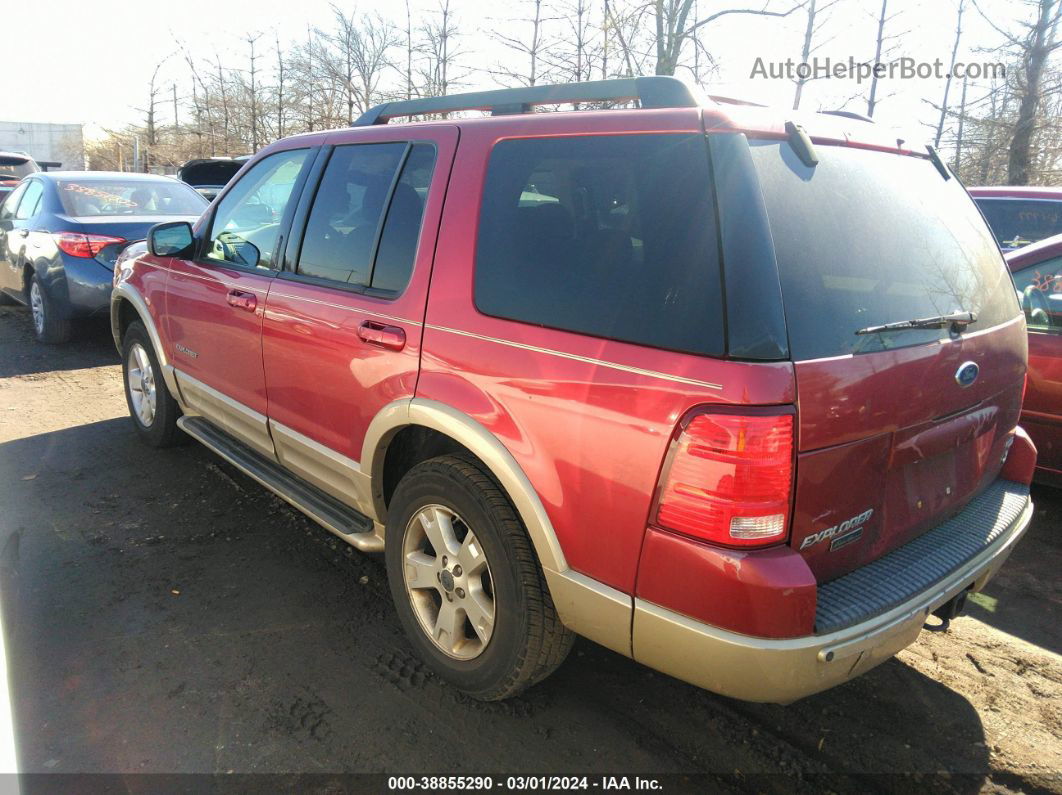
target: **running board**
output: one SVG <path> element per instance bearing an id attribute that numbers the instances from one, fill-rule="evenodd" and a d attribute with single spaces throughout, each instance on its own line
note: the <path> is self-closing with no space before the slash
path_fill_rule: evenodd
<path id="1" fill-rule="evenodd" d="M 383 552 L 383 538 L 375 532 L 374 523 L 371 519 L 294 475 L 279 465 L 200 417 L 181 416 L 177 423 L 182 430 L 319 524 L 339 536 L 359 550 L 367 552 Z"/>

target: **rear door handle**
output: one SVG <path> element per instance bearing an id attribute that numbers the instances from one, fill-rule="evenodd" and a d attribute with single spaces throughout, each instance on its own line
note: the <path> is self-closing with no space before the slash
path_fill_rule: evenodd
<path id="1" fill-rule="evenodd" d="M 406 341 L 405 331 L 399 327 L 387 325 L 373 321 L 365 321 L 358 327 L 358 335 L 364 342 L 397 351 L 404 348 Z"/>
<path id="2" fill-rule="evenodd" d="M 229 305 L 245 311 L 254 312 L 257 305 L 257 299 L 254 293 L 237 290 L 230 290 L 227 295 L 227 301 Z"/>

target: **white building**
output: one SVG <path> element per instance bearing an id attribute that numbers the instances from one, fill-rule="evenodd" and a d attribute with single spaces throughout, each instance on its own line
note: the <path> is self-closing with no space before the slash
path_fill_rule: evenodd
<path id="1" fill-rule="evenodd" d="M 37 123 L 10 121 L 0 121 L 0 151 L 26 152 L 38 161 L 56 162 L 61 163 L 64 170 L 84 170 L 84 146 L 82 124 Z"/>

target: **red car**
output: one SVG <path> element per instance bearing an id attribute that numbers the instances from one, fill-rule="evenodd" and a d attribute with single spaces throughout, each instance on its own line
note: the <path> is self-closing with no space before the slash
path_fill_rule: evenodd
<path id="1" fill-rule="evenodd" d="M 1009 251 L 1062 233 L 1062 188 L 1045 187 L 1004 186 L 1000 187 L 974 187 L 969 190 L 995 234 L 1002 250 Z"/>
<path id="2" fill-rule="evenodd" d="M 838 684 L 884 661 L 914 640 L 928 620 L 947 622 L 1002 564 L 1029 523 L 1035 450 L 1018 425 L 1026 363 L 1026 325 L 999 249 L 971 199 L 934 152 L 908 150 L 872 123 L 843 118 L 701 101 L 672 77 L 502 90 L 374 107 L 351 128 L 289 137 L 254 155 L 196 224 L 164 223 L 150 232 L 147 252 L 122 257 L 115 269 L 111 327 L 122 356 L 132 425 L 149 445 L 167 446 L 184 430 L 358 549 L 383 551 L 397 614 L 414 648 L 439 674 L 478 699 L 502 699 L 542 679 L 562 662 L 576 633 L 688 682 L 746 700 L 787 702 Z M 535 113 L 536 104 L 627 102 L 639 108 Z M 490 116 L 391 125 L 390 119 L 487 109 Z"/>
<path id="3" fill-rule="evenodd" d="M 1027 429 L 1039 452 L 1036 479 L 1047 484 L 1062 487 L 1062 233 L 1010 253 L 1007 257 L 1025 314 L 1029 333 L 1029 370 L 1021 424 Z"/>

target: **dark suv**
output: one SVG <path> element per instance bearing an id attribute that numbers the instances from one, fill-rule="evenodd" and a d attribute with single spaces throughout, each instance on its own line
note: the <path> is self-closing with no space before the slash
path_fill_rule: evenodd
<path id="1" fill-rule="evenodd" d="M 111 314 L 136 430 L 149 444 L 165 447 L 185 431 L 359 549 L 384 552 L 397 613 L 415 649 L 443 676 L 478 698 L 500 699 L 544 678 L 564 659 L 575 633 L 695 684 L 742 699 L 787 702 L 857 676 L 913 642 L 927 620 L 947 622 L 1002 564 L 1029 522 L 1035 450 L 1018 425 L 1026 363 L 1025 322 L 998 247 L 971 199 L 934 152 L 908 149 L 870 122 L 704 101 L 675 79 L 659 77 L 500 91 L 388 104 L 369 111 L 352 128 L 290 137 L 259 151 L 195 226 L 163 223 L 149 234 L 149 252 L 119 262 Z M 535 113 L 536 104 L 626 102 L 639 108 Z M 488 109 L 491 117 L 396 124 L 392 118 Z"/>

